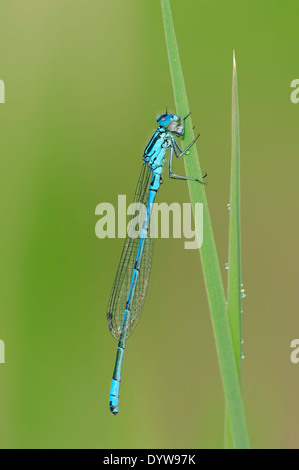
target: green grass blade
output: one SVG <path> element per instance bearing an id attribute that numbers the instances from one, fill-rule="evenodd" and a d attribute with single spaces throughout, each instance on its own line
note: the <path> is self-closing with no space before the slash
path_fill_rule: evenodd
<path id="1" fill-rule="evenodd" d="M 232 99 L 232 125 L 231 148 L 231 178 L 230 201 L 229 247 L 228 293 L 228 310 L 230 326 L 233 342 L 235 355 L 239 376 L 241 382 L 241 232 L 240 209 L 240 150 L 239 127 L 238 87 L 237 86 L 237 70 L 236 66 L 235 53 L 233 53 Z M 226 437 L 225 448 L 232 448 L 233 445 L 228 414 L 226 412 Z"/>
<path id="2" fill-rule="evenodd" d="M 239 373 L 241 372 L 240 358 L 241 354 L 240 344 L 241 340 L 241 232 L 240 209 L 240 152 L 239 129 L 238 89 L 237 86 L 237 71 L 235 57 L 235 53 L 233 56 L 233 71 L 232 94 L 232 138 L 231 161 L 231 183 L 230 206 L 229 252 L 228 289 L 228 309 L 230 325 L 234 346 L 236 360 Z"/>
<path id="3" fill-rule="evenodd" d="M 203 244 L 200 251 L 214 334 L 225 398 L 228 409 L 233 442 L 236 448 L 249 448 L 249 443 L 238 372 L 226 306 L 226 301 L 219 263 L 204 186 L 190 180 L 189 185 L 190 198 L 193 206 L 197 202 L 202 202 L 204 222 L 203 233 Z M 189 111 L 189 107 L 175 33 L 170 7 L 169 0 L 161 0 L 166 41 L 175 100 L 178 114 L 185 116 Z M 184 158 L 187 175 L 201 179 L 202 175 L 199 164 L 196 145 L 191 148 L 190 155 Z M 191 118 L 187 119 L 185 137 L 188 142 L 194 139 Z"/>

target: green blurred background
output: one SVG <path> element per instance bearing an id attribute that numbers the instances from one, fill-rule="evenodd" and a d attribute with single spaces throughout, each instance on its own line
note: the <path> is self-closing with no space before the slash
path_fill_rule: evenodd
<path id="1" fill-rule="evenodd" d="M 166 108 L 175 111 L 159 0 L 77 0 L 2 1 L 0 20 L 0 77 L 6 85 L 6 103 L 0 105 L 1 200 L 0 338 L 5 342 L 6 364 L 0 364 L 0 447 L 193 448 L 211 448 L 223 446 L 224 400 L 198 251 L 183 250 L 183 239 L 156 239 L 150 286 L 141 321 L 128 344 L 124 365 L 119 416 L 111 416 L 107 404 L 117 344 L 109 333 L 105 317 L 108 300 L 123 243 L 121 239 L 98 239 L 95 235 L 95 207 L 101 202 L 117 203 L 118 194 L 126 194 L 130 204 L 140 169 L 143 150 L 156 125 L 156 116 Z M 229 199 L 232 50 L 236 50 L 239 90 L 242 179 L 242 229 L 243 281 L 248 294 L 244 302 L 243 388 L 245 405 L 252 447 L 299 447 L 298 420 L 299 365 L 290 363 L 290 340 L 299 337 L 298 302 L 298 136 L 299 105 L 290 102 L 290 82 L 298 76 L 298 1 L 266 0 L 259 2 L 172 0 L 171 4 L 193 120 L 201 134 L 198 145 L 202 169 L 208 172 L 207 192 L 224 281 L 227 276 L 224 265 L 227 260 Z M 188 203 L 187 184 L 168 180 L 166 173 L 157 201 Z M 183 162 L 175 161 L 176 172 L 184 172 Z"/>

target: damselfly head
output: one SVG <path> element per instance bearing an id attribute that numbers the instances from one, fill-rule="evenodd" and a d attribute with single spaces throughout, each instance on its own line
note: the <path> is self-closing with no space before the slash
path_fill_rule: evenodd
<path id="1" fill-rule="evenodd" d="M 175 114 L 171 114 L 165 113 L 158 117 L 157 121 L 159 125 L 166 128 L 171 132 L 178 136 L 183 136 L 184 132 L 184 119 L 183 119 L 179 116 Z"/>

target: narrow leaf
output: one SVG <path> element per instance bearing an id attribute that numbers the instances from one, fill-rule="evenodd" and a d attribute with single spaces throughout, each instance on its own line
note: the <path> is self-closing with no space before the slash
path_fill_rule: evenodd
<path id="1" fill-rule="evenodd" d="M 196 182 L 188 181 L 190 197 L 193 207 L 196 202 L 202 202 L 204 222 L 203 231 L 203 244 L 200 250 L 201 258 L 215 339 L 225 398 L 227 404 L 234 446 L 238 448 L 249 448 L 249 442 L 241 393 L 237 364 L 235 358 L 234 348 L 229 324 L 224 290 L 219 263 L 204 186 Z M 187 96 L 170 7 L 169 0 L 161 0 L 165 34 L 171 75 L 176 105 L 178 114 L 184 116 L 189 112 L 189 108 Z M 184 157 L 187 175 L 201 179 L 202 174 L 200 169 L 196 145 L 193 145 L 188 156 Z M 194 137 L 191 119 L 187 118 L 186 125 L 185 139 L 189 143 Z"/>
<path id="2" fill-rule="evenodd" d="M 228 292 L 228 308 L 230 327 L 234 346 L 235 358 L 241 383 L 241 292 L 241 232 L 240 209 L 240 155 L 239 122 L 238 92 L 237 83 L 237 70 L 235 56 L 235 52 L 233 52 L 232 100 L 232 124 L 231 147 L 231 178 L 230 201 L 229 247 Z M 226 413 L 226 437 L 225 448 L 233 448 L 231 432 L 231 428 L 228 413 Z"/>

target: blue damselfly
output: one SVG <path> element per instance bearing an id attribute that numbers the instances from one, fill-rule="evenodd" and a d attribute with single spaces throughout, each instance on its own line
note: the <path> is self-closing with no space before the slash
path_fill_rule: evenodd
<path id="1" fill-rule="evenodd" d="M 112 336 L 118 341 L 118 345 L 115 365 L 110 392 L 110 411 L 114 414 L 118 414 L 121 373 L 126 341 L 135 328 L 140 317 L 145 299 L 150 272 L 152 258 L 153 238 L 148 236 L 151 214 L 156 195 L 162 181 L 161 176 L 167 150 L 170 148 L 169 165 L 169 178 L 202 182 L 196 178 L 172 174 L 172 162 L 173 154 L 178 158 L 185 154 L 195 142 L 199 135 L 182 151 L 174 137 L 184 137 L 185 120 L 190 113 L 184 118 L 174 114 L 165 113 L 157 118 L 158 126 L 153 136 L 144 151 L 142 168 L 135 193 L 134 202 L 144 204 L 146 209 L 140 229 L 140 234 L 139 238 L 132 238 L 128 233 L 123 249 L 119 265 L 113 286 L 108 307 L 107 319 Z"/>

